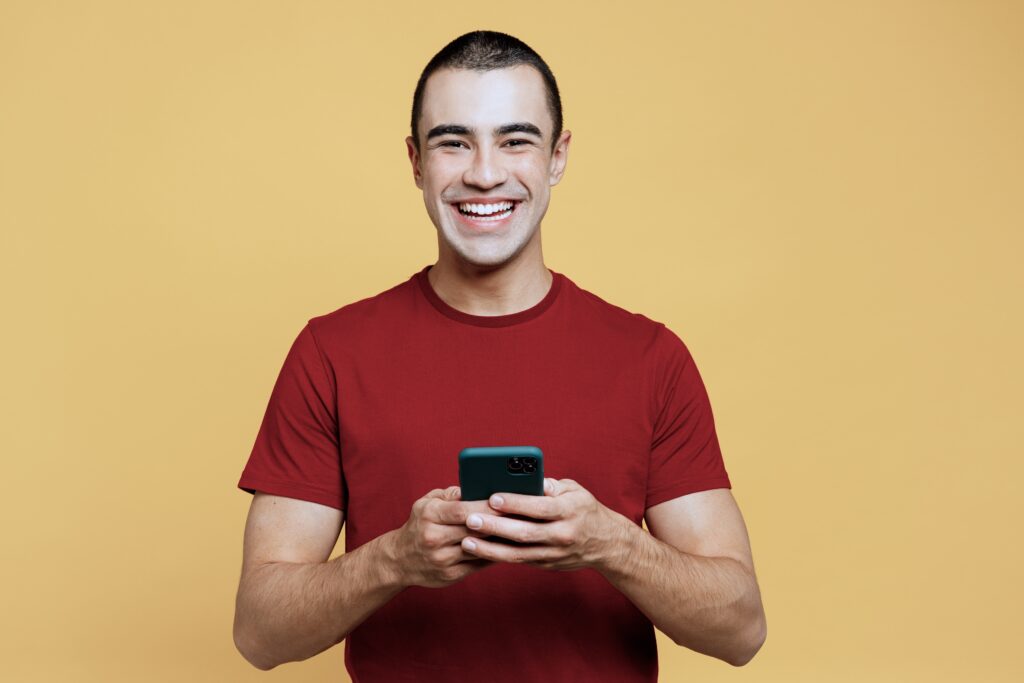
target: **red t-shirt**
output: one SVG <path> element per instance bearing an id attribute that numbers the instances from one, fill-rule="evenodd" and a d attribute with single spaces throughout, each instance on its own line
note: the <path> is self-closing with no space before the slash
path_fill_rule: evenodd
<path id="1" fill-rule="evenodd" d="M 541 302 L 519 313 L 491 317 L 466 314 L 445 303 L 430 286 L 426 267 L 396 287 L 313 319 L 300 331 L 285 360 L 238 488 L 307 500 L 345 510 L 347 552 L 407 522 L 413 502 L 431 490 L 458 484 L 457 454 L 467 446 L 532 445 L 543 450 L 545 477 L 574 479 L 605 505 L 640 525 L 646 508 L 696 491 L 731 487 L 720 450 L 707 393 L 687 346 L 666 326 L 608 303 L 553 270 L 553 284 Z M 358 683 L 447 680 L 628 682 L 657 680 L 656 643 L 652 623 L 596 570 L 556 571 L 500 562 L 445 588 L 408 587 L 358 626 L 347 638 L 345 660 L 351 678 Z"/>

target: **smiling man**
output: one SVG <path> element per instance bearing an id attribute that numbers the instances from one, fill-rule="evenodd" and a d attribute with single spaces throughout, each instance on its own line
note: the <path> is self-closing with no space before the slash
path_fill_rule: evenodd
<path id="1" fill-rule="evenodd" d="M 565 167 L 571 134 L 553 120 L 543 74 L 530 64 L 519 64 L 504 68 L 484 70 L 443 68 L 432 72 L 419 91 L 420 99 L 414 115 L 425 132 L 406 138 L 417 186 L 422 189 L 427 211 L 438 230 L 439 261 L 430 278 L 435 286 L 447 280 L 459 291 L 468 285 L 467 295 L 473 298 L 473 280 L 483 280 L 493 292 L 517 282 L 511 289 L 530 292 L 522 304 L 536 303 L 550 287 L 552 276 L 545 268 L 541 251 L 540 223 L 548 207 L 551 187 L 560 179 Z M 485 296 L 478 302 L 481 314 L 508 308 L 499 297 Z M 456 301 L 473 308 L 473 301 Z M 460 284 L 466 274 L 471 281 Z"/>
<path id="2" fill-rule="evenodd" d="M 765 620 L 747 533 L 726 472 L 705 387 L 688 348 L 667 326 L 608 303 L 544 264 L 540 231 L 552 189 L 565 173 L 571 133 L 563 130 L 560 94 L 548 65 L 526 44 L 506 34 L 480 31 L 458 37 L 427 63 L 414 94 L 411 135 L 405 140 L 414 178 L 438 237 L 438 260 L 389 290 L 307 321 L 286 356 L 239 487 L 254 494 L 245 530 L 242 574 L 236 602 L 234 640 L 242 655 L 261 670 L 310 657 L 346 640 L 345 663 L 353 681 L 655 681 L 658 673 L 655 626 L 680 645 L 739 666 L 751 660 L 766 638 Z M 543 496 L 498 494 L 485 501 L 461 501 L 456 456 L 462 448 L 491 445 L 540 446 L 547 477 Z M 346 553 L 328 560 L 345 523 Z"/>

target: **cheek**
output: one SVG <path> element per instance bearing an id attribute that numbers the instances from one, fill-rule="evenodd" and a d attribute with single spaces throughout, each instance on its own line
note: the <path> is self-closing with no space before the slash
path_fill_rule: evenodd
<path id="1" fill-rule="evenodd" d="M 511 167 L 514 170 L 515 174 L 536 191 L 540 191 L 544 187 L 548 187 L 549 169 L 548 160 L 541 155 L 529 156 L 523 155 L 522 159 L 517 159 Z"/>
<path id="2" fill-rule="evenodd" d="M 442 187 L 451 184 L 452 179 L 457 179 L 461 172 L 461 164 L 458 160 L 451 157 L 434 157 L 424 162 L 422 168 L 422 172 L 425 179 L 430 185 Z"/>

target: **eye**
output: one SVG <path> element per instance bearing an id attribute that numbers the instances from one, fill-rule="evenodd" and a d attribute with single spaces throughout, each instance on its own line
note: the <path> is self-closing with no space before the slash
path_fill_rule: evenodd
<path id="1" fill-rule="evenodd" d="M 460 141 L 454 140 L 443 141 L 443 142 L 439 143 L 439 147 L 454 147 L 464 144 Z"/>
<path id="2" fill-rule="evenodd" d="M 532 144 L 532 142 L 528 140 L 524 139 L 512 139 L 507 142 L 508 145 L 516 147 L 526 145 Z"/>

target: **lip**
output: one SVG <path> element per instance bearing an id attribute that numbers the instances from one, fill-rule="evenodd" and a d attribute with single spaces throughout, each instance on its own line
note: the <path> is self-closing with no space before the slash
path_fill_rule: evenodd
<path id="1" fill-rule="evenodd" d="M 476 231 L 485 231 L 489 232 L 507 225 L 515 215 L 522 200 L 513 198 L 495 197 L 469 198 L 450 203 L 449 205 L 457 220 L 462 224 L 470 227 Z M 493 219 L 480 219 L 464 215 L 459 209 L 459 204 L 464 203 L 490 204 L 504 201 L 513 202 L 513 208 L 510 214 L 505 218 L 497 220 Z"/>
<path id="2" fill-rule="evenodd" d="M 517 203 L 523 200 L 519 198 L 496 196 L 489 196 L 487 197 L 469 197 L 456 200 L 450 203 L 457 206 L 459 204 L 464 203 L 487 204 L 508 201 Z"/>

